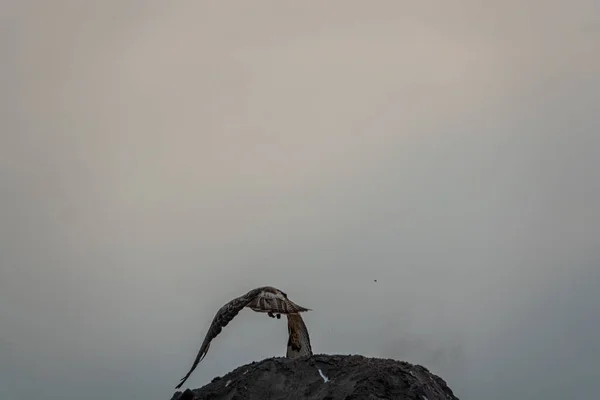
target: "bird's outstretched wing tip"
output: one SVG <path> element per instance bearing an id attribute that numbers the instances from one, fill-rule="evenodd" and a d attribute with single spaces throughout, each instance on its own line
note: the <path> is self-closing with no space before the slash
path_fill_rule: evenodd
<path id="1" fill-rule="evenodd" d="M 176 385 L 175 389 L 180 389 L 186 381 L 189 378 L 190 374 L 188 374 L 179 380 L 181 381 Z"/>

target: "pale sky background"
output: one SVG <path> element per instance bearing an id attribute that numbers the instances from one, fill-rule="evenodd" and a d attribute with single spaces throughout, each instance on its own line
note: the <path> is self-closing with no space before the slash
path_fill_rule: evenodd
<path id="1" fill-rule="evenodd" d="M 390 357 L 421 364 L 443 377 L 461 399 L 593 399 L 600 390 L 600 7 L 599 1 L 296 1 L 0 0 L 0 129 L 0 399 L 169 399 L 181 376 L 187 372 L 215 312 L 223 303 L 259 285 L 274 285 L 286 291 L 293 300 L 314 310 L 305 316 L 316 352 Z M 246 310 L 223 331 L 185 386 L 198 387 L 246 362 L 285 354 L 287 324 Z"/>

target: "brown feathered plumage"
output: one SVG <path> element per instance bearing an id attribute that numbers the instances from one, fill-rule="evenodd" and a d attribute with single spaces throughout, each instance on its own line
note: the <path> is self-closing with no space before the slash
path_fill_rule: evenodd
<path id="1" fill-rule="evenodd" d="M 287 294 L 276 288 L 268 286 L 256 288 L 241 296 L 232 300 L 219 309 L 210 326 L 194 362 L 189 372 L 180 381 L 176 388 L 180 388 L 207 354 L 211 342 L 234 317 L 245 307 L 251 308 L 253 311 L 267 313 L 271 317 L 275 317 L 274 312 L 279 319 L 280 314 L 298 313 L 306 311 L 310 311 L 310 309 L 299 306 L 287 298 Z"/>
<path id="2" fill-rule="evenodd" d="M 312 350 L 310 342 L 310 337 L 306 326 L 301 315 L 296 313 L 297 314 L 287 314 L 289 338 L 288 339 L 286 357 L 291 358 L 309 357 L 312 356 Z"/>

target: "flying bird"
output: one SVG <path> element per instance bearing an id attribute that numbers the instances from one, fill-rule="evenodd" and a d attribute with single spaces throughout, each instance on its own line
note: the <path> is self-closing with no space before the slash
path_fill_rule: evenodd
<path id="1" fill-rule="evenodd" d="M 194 362 L 190 370 L 181 380 L 176 389 L 180 388 L 189 377 L 208 352 L 211 342 L 222 330 L 243 308 L 247 307 L 256 312 L 267 313 L 269 317 L 276 318 L 280 318 L 280 314 L 297 314 L 301 312 L 310 311 L 310 309 L 300 306 L 289 300 L 286 293 L 274 287 L 269 286 L 265 286 L 254 289 L 243 295 L 232 300 L 219 309 L 210 326 Z M 299 335 L 301 340 L 303 335 Z"/>
<path id="2" fill-rule="evenodd" d="M 287 314 L 289 339 L 288 339 L 286 357 L 291 358 L 309 357 L 313 355 L 310 341 L 310 337 L 306 326 L 299 312 L 294 314 Z"/>

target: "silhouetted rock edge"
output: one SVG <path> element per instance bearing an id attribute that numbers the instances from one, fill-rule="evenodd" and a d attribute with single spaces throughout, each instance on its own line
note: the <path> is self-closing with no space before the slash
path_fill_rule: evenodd
<path id="1" fill-rule="evenodd" d="M 390 399 L 451 400 L 458 399 L 443 379 L 432 373 L 425 367 L 398 360 L 366 357 L 358 355 L 331 355 L 319 354 L 305 359 L 270 358 L 239 367 L 222 377 L 217 377 L 202 388 L 175 392 L 171 400 L 215 399 L 261 399 L 325 399 L 330 400 L 347 399 Z"/>

